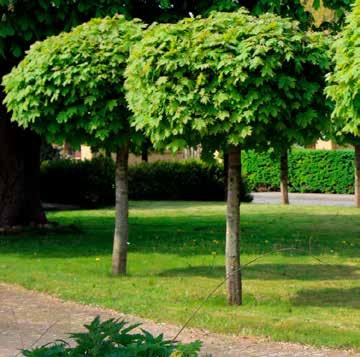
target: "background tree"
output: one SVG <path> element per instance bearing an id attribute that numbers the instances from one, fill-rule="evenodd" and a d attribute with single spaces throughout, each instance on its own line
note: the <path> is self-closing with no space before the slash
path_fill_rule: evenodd
<path id="1" fill-rule="evenodd" d="M 208 18 L 187 20 L 174 25 L 154 25 L 147 31 L 142 41 L 132 49 L 126 73 L 127 100 L 135 115 L 135 123 L 138 128 L 146 131 L 158 148 L 164 145 L 174 150 L 205 142 L 203 149 L 226 148 L 229 156 L 228 167 L 227 221 L 226 238 L 226 270 L 228 278 L 228 300 L 230 304 L 242 304 L 239 237 L 239 203 L 240 159 L 241 149 L 265 146 L 279 129 L 288 140 L 295 136 L 297 127 L 305 129 L 309 123 L 322 121 L 322 114 L 313 103 L 324 98 L 322 86 L 317 82 L 317 73 L 328 67 L 328 61 L 322 37 L 302 33 L 297 23 L 270 14 L 254 17 L 242 10 L 234 13 L 215 13 Z"/>
<path id="2" fill-rule="evenodd" d="M 332 73 L 328 77 L 328 85 L 326 92 L 330 98 L 334 101 L 335 105 L 332 117 L 333 124 L 332 128 L 337 142 L 352 144 L 355 148 L 355 196 L 356 206 L 360 208 L 360 1 L 358 0 L 354 3 L 353 11 L 348 17 L 346 25 L 339 38 L 333 44 L 335 66 Z"/>
<path id="3" fill-rule="evenodd" d="M 131 114 L 127 109 L 123 85 L 123 75 L 128 57 L 130 46 L 141 38 L 143 24 L 139 21 L 127 21 L 122 15 L 113 18 L 95 19 L 76 28 L 70 32 L 59 35 L 33 45 L 24 60 L 7 75 L 3 79 L 7 95 L 4 102 L 12 113 L 12 120 L 25 128 L 29 127 L 37 133 L 47 138 L 48 142 L 67 142 L 75 146 L 86 143 L 94 149 L 104 149 L 116 153 L 116 217 L 113 258 L 113 274 L 126 273 L 128 230 L 128 186 L 127 177 L 128 155 L 130 146 L 141 146 L 141 136 L 131 129 L 129 121 Z"/>

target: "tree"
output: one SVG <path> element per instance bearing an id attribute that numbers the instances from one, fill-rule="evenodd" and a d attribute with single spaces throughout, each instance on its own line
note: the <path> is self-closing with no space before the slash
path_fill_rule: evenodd
<path id="1" fill-rule="evenodd" d="M 343 16 L 352 1 L 342 0 L 332 0 L 326 1 L 326 5 L 334 10 L 333 18 L 331 22 L 324 22 L 319 29 L 315 25 L 314 10 L 319 10 L 324 8 L 320 1 L 316 0 L 303 1 L 297 0 L 274 0 L 270 1 L 266 0 L 250 1 L 245 0 L 239 1 L 228 0 L 214 1 L 205 0 L 201 1 L 187 0 L 189 1 L 165 0 L 160 3 L 158 18 L 163 20 L 172 21 L 181 17 L 188 16 L 189 13 L 207 15 L 212 11 L 234 11 L 241 6 L 245 6 L 253 15 L 259 15 L 268 12 L 275 13 L 283 17 L 289 17 L 299 21 L 301 28 L 305 30 L 314 29 L 317 31 L 327 29 L 334 31 L 338 31 L 343 21 Z M 287 147 L 283 141 L 279 150 L 275 152 L 280 161 L 280 183 L 281 199 L 283 204 L 289 204 L 288 185 L 288 152 L 291 148 L 294 142 L 287 143 Z M 295 143 L 300 145 L 311 144 L 322 135 L 318 128 L 313 128 L 315 129 L 308 138 L 303 137 L 301 142 Z M 145 7 L 154 3 L 152 1 L 145 2 Z M 227 155 L 224 153 L 224 163 L 227 163 Z M 149 14 L 154 14 L 154 11 L 148 11 Z M 308 128 L 306 135 L 309 135 L 310 131 Z M 323 114 L 328 116 L 328 113 Z"/>
<path id="2" fill-rule="evenodd" d="M 314 102 L 324 99 L 322 86 L 317 82 L 317 73 L 328 67 L 328 61 L 321 35 L 304 34 L 296 23 L 271 14 L 254 17 L 243 10 L 234 13 L 214 13 L 208 18 L 187 19 L 174 25 L 154 25 L 146 32 L 141 42 L 132 49 L 126 73 L 127 97 L 130 109 L 135 113 L 134 122 L 138 128 L 147 132 L 156 147 L 166 146 L 174 150 L 191 145 L 207 142 L 203 147 L 221 148 L 226 147 L 229 156 L 227 208 L 226 261 L 228 300 L 231 305 L 242 303 L 239 242 L 239 202 L 240 156 L 242 148 L 255 148 L 267 144 L 279 129 L 288 140 L 297 136 L 297 127 L 305 129 L 310 123 L 323 120 Z"/>
<path id="3" fill-rule="evenodd" d="M 334 71 L 327 76 L 328 86 L 325 91 L 334 103 L 334 108 L 332 116 L 333 132 L 336 141 L 354 145 L 355 149 L 355 198 L 356 206 L 360 208 L 360 50 L 360 1 L 356 0 L 352 13 L 348 16 L 346 24 L 340 36 L 333 44 L 334 58 Z"/>
<path id="4" fill-rule="evenodd" d="M 122 13 L 127 12 L 126 1 L 116 0 L 81 0 L 77 1 L 63 0 L 49 1 L 7 0 L 0 0 L 0 79 L 12 69 L 23 57 L 25 52 L 34 41 L 41 40 L 50 35 L 58 33 L 97 16 L 112 15 L 116 13 Z M 32 223 L 39 224 L 46 222 L 46 218 L 41 206 L 39 188 L 40 158 L 40 137 L 30 130 L 21 128 L 15 123 L 11 123 L 5 107 L 1 104 L 5 94 L 0 90 L 0 226 L 27 225 Z"/>
<path id="5" fill-rule="evenodd" d="M 116 218 L 113 257 L 113 274 L 126 274 L 128 227 L 128 197 L 127 170 L 129 147 L 141 146 L 141 136 L 130 127 L 131 114 L 127 109 L 123 85 L 123 73 L 125 69 L 131 45 L 141 38 L 143 24 L 139 20 L 127 21 L 122 15 L 112 18 L 96 19 L 75 28 L 71 32 L 62 34 L 34 44 L 23 61 L 3 78 L 6 94 L 5 103 L 12 114 L 12 120 L 25 128 L 31 127 L 36 133 L 47 138 L 48 142 L 67 142 L 75 146 L 85 142 L 94 149 L 103 149 L 117 153 L 116 164 Z"/>
<path id="6" fill-rule="evenodd" d="M 252 1 L 244 0 L 240 1 L 232 0 L 188 0 L 184 1 L 180 0 L 79 0 L 75 1 L 67 0 L 46 1 L 10 0 L 0 0 L 0 78 L 11 70 L 24 56 L 24 52 L 33 42 L 61 32 L 86 21 L 93 17 L 111 16 L 116 13 L 125 14 L 128 18 L 139 17 L 148 23 L 155 21 L 161 21 L 173 22 L 188 16 L 191 11 L 194 15 L 207 14 L 212 10 L 233 11 L 242 6 L 246 6 L 255 14 L 271 11 L 281 15 L 293 17 L 305 25 L 312 21 L 311 13 L 304 9 L 302 1 L 298 0 L 264 0 Z M 47 220 L 41 207 L 38 178 L 39 174 L 39 148 L 40 138 L 30 131 L 19 128 L 15 123 L 11 123 L 5 109 L 1 104 L 4 94 L 0 91 L 0 197 L 2 204 L 0 208 L 0 226 L 15 225 L 25 225 L 31 223 L 43 223 Z M 350 5 L 353 0 L 325 0 L 325 5 L 335 9 L 339 19 L 343 17 L 344 12 Z M 321 2 L 314 0 L 312 5 L 317 8 Z"/>

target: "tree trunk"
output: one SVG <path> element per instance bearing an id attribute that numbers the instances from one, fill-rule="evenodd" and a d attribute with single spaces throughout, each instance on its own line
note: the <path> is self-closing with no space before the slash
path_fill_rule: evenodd
<path id="1" fill-rule="evenodd" d="M 356 207 L 360 208 L 360 146 L 356 145 L 355 146 L 355 201 Z"/>
<path id="2" fill-rule="evenodd" d="M 288 183 L 288 152 L 289 151 L 285 150 L 281 152 L 280 159 L 280 183 L 281 199 L 281 203 L 287 205 L 289 204 Z"/>
<path id="3" fill-rule="evenodd" d="M 126 275 L 127 261 L 128 235 L 128 167 L 129 145 L 128 143 L 118 149 L 116 157 L 116 172 L 115 176 L 116 186 L 116 214 L 112 264 L 112 269 L 113 275 Z"/>
<path id="4" fill-rule="evenodd" d="M 228 189 L 227 202 L 227 215 L 226 238 L 226 263 L 227 287 L 228 303 L 232 305 L 242 305 L 242 287 L 240 265 L 240 194 L 241 160 L 241 152 L 239 147 L 233 146 L 229 148 L 228 161 L 228 181 L 227 185 Z"/>
<path id="5" fill-rule="evenodd" d="M 227 201 L 227 196 L 228 192 L 227 187 L 228 189 L 228 180 L 229 162 L 229 157 L 228 153 L 224 151 L 224 171 L 224 200 Z"/>
<path id="6" fill-rule="evenodd" d="M 35 134 L 28 130 L 24 130 L 8 120 L 6 110 L 1 104 L 0 106 L 0 227 L 23 226 L 42 224 L 47 222 L 44 212 L 41 205 L 39 181 L 40 175 L 40 138 Z"/>

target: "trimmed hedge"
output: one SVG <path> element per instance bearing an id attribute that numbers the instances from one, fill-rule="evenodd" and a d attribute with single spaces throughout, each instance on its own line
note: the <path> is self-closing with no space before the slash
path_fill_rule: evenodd
<path id="1" fill-rule="evenodd" d="M 115 169 L 114 162 L 108 158 L 97 158 L 90 161 L 78 161 L 65 159 L 43 162 L 41 166 L 40 186 L 41 198 L 43 202 L 79 205 L 87 207 L 113 204 L 115 199 L 114 176 Z"/>
<path id="2" fill-rule="evenodd" d="M 183 200 L 220 201 L 224 199 L 224 187 L 223 168 L 219 165 L 209 165 L 197 160 L 188 161 L 144 163 L 129 167 L 129 198 L 133 200 Z M 41 175 L 41 192 L 43 201 L 79 205 L 85 207 L 94 207 L 110 205 L 114 205 L 114 162 L 109 158 L 97 158 L 89 161 L 54 160 L 42 163 Z M 289 156 L 289 191 L 296 192 L 335 193 L 352 194 L 354 190 L 354 152 L 350 150 L 333 151 L 323 150 L 293 150 Z M 252 151 L 242 153 L 243 172 L 246 177 L 246 186 L 242 187 L 242 201 L 248 202 L 252 200 L 247 191 L 279 191 L 279 161 L 271 158 L 268 153 L 256 153 Z"/>
<path id="3" fill-rule="evenodd" d="M 197 160 L 190 161 L 143 163 L 129 167 L 129 198 L 133 200 L 184 200 L 219 201 L 224 200 L 225 193 L 223 173 L 223 168 L 219 165 L 209 165 Z M 65 204 L 73 204 L 88 207 L 93 207 L 109 205 L 113 205 L 115 197 L 114 182 L 115 165 L 111 158 L 96 158 L 90 161 L 82 161 L 62 160 L 43 162 L 41 172 L 41 193 L 43 202 L 53 202 Z M 242 191 L 242 201 L 251 202 L 251 197 L 243 184 Z"/>
<path id="4" fill-rule="evenodd" d="M 354 150 L 340 150 L 338 151 L 320 150 L 298 149 L 292 151 L 289 156 L 289 189 L 291 192 L 314 193 L 329 193 L 350 194 L 354 193 Z M 279 161 L 272 159 L 268 153 L 256 153 L 252 151 L 242 153 L 242 162 L 243 172 L 246 176 L 247 184 L 250 191 L 279 191 L 279 178 L 280 172 L 279 165 Z"/>

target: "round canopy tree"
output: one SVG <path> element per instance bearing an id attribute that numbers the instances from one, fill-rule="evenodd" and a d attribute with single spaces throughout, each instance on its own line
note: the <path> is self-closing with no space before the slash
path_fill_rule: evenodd
<path id="1" fill-rule="evenodd" d="M 130 46 L 141 38 L 143 25 L 139 20 L 127 21 L 121 15 L 113 18 L 95 19 L 77 27 L 68 33 L 64 33 L 34 44 L 23 61 L 6 76 L 3 81 L 6 93 L 5 103 L 12 114 L 12 120 L 25 128 L 29 127 L 51 142 L 61 143 L 65 140 L 75 146 L 85 142 L 94 149 L 103 149 L 117 153 L 116 166 L 116 217 L 113 258 L 113 274 L 126 273 L 128 226 L 128 197 L 127 176 L 128 154 L 130 146 L 141 145 L 141 137 L 130 125 L 131 114 L 127 108 L 123 86 L 124 78 L 123 74 L 127 62 Z"/>
<path id="2" fill-rule="evenodd" d="M 360 1 L 357 0 L 354 6 L 353 11 L 348 17 L 346 25 L 340 37 L 333 43 L 335 67 L 332 73 L 328 75 L 328 86 L 325 91 L 333 101 L 335 105 L 332 117 L 333 131 L 336 141 L 340 143 L 346 143 L 354 145 L 355 149 L 355 198 L 357 207 L 360 207 Z"/>
<path id="3" fill-rule="evenodd" d="M 323 120 L 317 104 L 324 100 L 323 89 L 318 80 L 318 73 L 328 67 L 328 59 L 320 35 L 309 35 L 302 32 L 297 23 L 271 14 L 254 17 L 244 10 L 233 13 L 214 13 L 208 18 L 188 19 L 174 25 L 153 25 L 145 34 L 141 42 L 132 48 L 126 73 L 126 86 L 129 105 L 135 114 L 134 122 L 137 127 L 146 131 L 156 146 L 167 146 L 175 150 L 187 146 L 205 142 L 204 148 L 227 148 L 229 157 L 228 174 L 226 249 L 226 269 L 228 280 L 228 300 L 230 304 L 241 304 L 241 285 L 239 239 L 239 206 L 240 150 L 244 148 L 255 148 L 269 145 L 278 134 L 278 140 L 285 139 L 290 141 L 298 136 L 298 130 L 306 131 L 307 127 Z"/>
<path id="4" fill-rule="evenodd" d="M 73 27 L 91 19 L 91 18 L 128 12 L 128 2 L 120 0 L 82 0 L 72 1 L 66 0 L 46 1 L 0 0 L 0 79 L 19 63 L 31 44 L 38 40 L 44 40 L 47 36 L 57 34 L 64 30 L 68 31 Z M 46 217 L 41 206 L 39 181 L 40 169 L 40 138 L 33 131 L 20 128 L 16 123 L 11 122 L 5 106 L 1 103 L 6 95 L 1 87 L 0 95 L 0 226 L 5 227 L 18 225 L 41 224 L 46 223 Z"/>

